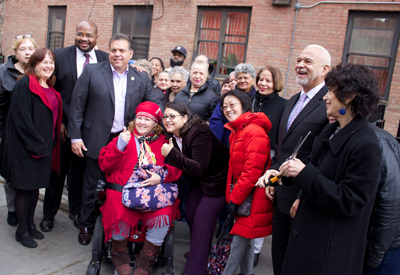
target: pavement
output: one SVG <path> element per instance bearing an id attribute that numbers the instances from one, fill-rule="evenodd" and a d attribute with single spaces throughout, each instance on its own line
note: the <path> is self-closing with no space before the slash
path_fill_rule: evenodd
<path id="1" fill-rule="evenodd" d="M 2 182 L 0 184 L 0 275 L 85 275 L 91 256 L 91 244 L 87 246 L 83 246 L 79 244 L 77 238 L 79 230 L 74 227 L 71 220 L 68 217 L 68 212 L 62 209 L 68 209 L 65 197 L 55 219 L 53 232 L 44 232 L 45 238 L 42 240 L 37 240 L 38 244 L 38 248 L 32 249 L 24 247 L 19 243 L 15 241 L 15 235 L 16 227 L 9 226 L 6 221 L 7 217 L 7 211 L 5 195 Z M 186 223 L 178 222 L 174 222 L 176 235 L 174 250 L 174 265 L 175 275 L 182 274 L 186 260 L 183 256 L 189 249 L 190 244 L 189 237 L 189 230 Z M 273 275 L 271 256 L 271 236 L 265 238 L 258 265 L 254 270 L 254 274 Z M 111 262 L 103 260 L 100 273 L 103 275 L 109 275 L 113 274 L 113 267 Z M 43 204 L 40 199 L 36 208 L 35 219 L 35 223 L 38 229 L 41 220 L 43 216 L 42 211 Z M 162 267 L 154 268 L 152 274 L 157 275 L 162 275 Z"/>

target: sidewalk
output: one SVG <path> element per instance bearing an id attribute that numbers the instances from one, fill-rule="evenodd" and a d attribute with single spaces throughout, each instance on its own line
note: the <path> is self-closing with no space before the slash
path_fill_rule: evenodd
<path id="1" fill-rule="evenodd" d="M 38 247 L 34 249 L 25 248 L 19 243 L 15 241 L 15 233 L 16 227 L 9 226 L 6 221 L 7 215 L 7 210 L 5 196 L 3 187 L 3 183 L 0 183 L 0 247 L 2 248 L 0 252 L 0 274 L 15 275 L 85 275 L 88 264 L 91 258 L 91 244 L 88 246 L 83 246 L 79 244 L 77 238 L 79 231 L 72 225 L 72 221 L 68 217 L 68 213 L 60 209 L 56 217 L 54 224 L 54 228 L 52 232 L 44 233 L 45 237 L 43 240 L 38 240 Z M 190 244 L 189 239 L 189 232 L 187 224 L 178 222 L 175 223 L 176 229 L 176 235 L 174 255 L 174 260 L 175 274 L 180 275 L 183 271 L 185 263 L 184 255 L 189 249 Z M 264 243 L 259 264 L 254 270 L 254 274 L 273 275 L 270 251 L 271 237 L 266 237 Z M 113 265 L 109 262 L 103 260 L 101 270 L 101 275 L 111 275 L 113 271 Z M 38 229 L 42 216 L 42 201 L 39 200 L 36 210 L 35 217 L 35 222 Z M 162 275 L 162 267 L 153 270 L 152 274 L 157 275 Z"/>

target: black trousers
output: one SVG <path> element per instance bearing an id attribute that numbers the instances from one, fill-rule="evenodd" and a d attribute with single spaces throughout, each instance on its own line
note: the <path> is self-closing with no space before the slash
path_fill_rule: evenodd
<path id="1" fill-rule="evenodd" d="M 65 143 L 60 143 L 60 174 L 58 175 L 54 172 L 51 173 L 50 185 L 46 189 L 43 208 L 43 213 L 45 218 L 54 218 L 58 211 L 61 202 L 66 176 L 67 178 L 68 190 L 68 198 L 70 213 L 75 215 L 79 215 L 81 210 L 82 190 L 85 167 L 85 159 L 77 156 L 71 151 L 71 146 L 70 139 L 67 139 Z"/>
<path id="2" fill-rule="evenodd" d="M 274 202 L 273 215 L 272 238 L 272 246 L 271 248 L 272 254 L 273 270 L 275 275 L 280 275 L 281 273 L 285 256 L 291 230 L 293 220 L 290 215 L 280 211 L 278 206 L 276 202 Z"/>

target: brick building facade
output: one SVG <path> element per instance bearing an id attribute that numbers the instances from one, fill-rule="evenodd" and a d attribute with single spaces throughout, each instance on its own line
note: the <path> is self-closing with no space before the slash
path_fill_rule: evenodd
<path id="1" fill-rule="evenodd" d="M 293 2 L 288 6 L 274 6 L 271 0 L 228 1 L 194 0 L 149 0 L 153 19 L 162 16 L 160 20 L 149 20 L 143 17 L 142 21 L 149 21 L 151 25 L 146 27 L 151 30 L 149 34 L 138 33 L 138 40 L 148 41 L 148 57 L 159 56 L 168 67 L 171 49 L 178 45 L 184 46 L 189 52 L 183 67 L 187 67 L 194 54 L 204 51 L 205 47 L 200 47 L 200 40 L 205 38 L 202 32 L 207 33 L 204 43 L 212 53 L 212 47 L 220 65 L 222 64 L 221 48 L 236 47 L 240 61 L 250 62 L 257 69 L 268 64 L 280 68 L 284 78 L 286 78 L 296 13 Z M 373 66 L 380 76 L 380 81 L 383 102 L 387 104 L 385 119 L 385 129 L 396 136 L 400 117 L 400 61 L 398 48 L 400 17 L 400 2 L 373 4 L 363 1 L 358 4 L 349 4 L 344 1 L 332 4 L 322 3 L 310 8 L 305 7 L 314 5 L 317 1 L 305 0 L 300 3 L 302 7 L 298 10 L 286 92 L 280 93 L 287 98 L 300 91 L 300 87 L 295 83 L 294 66 L 298 55 L 304 47 L 310 44 L 318 44 L 323 46 L 331 53 L 333 66 L 342 61 L 363 63 Z M 98 45 L 100 49 L 108 50 L 108 40 L 117 29 L 123 29 L 125 18 L 116 18 L 116 10 L 124 11 L 142 7 L 136 11 L 136 16 L 143 16 L 147 1 L 126 0 L 6 0 L 2 45 L 2 51 L 6 56 L 12 54 L 11 45 L 14 35 L 31 33 L 40 47 L 48 47 L 50 27 L 59 28 L 64 37 L 64 47 L 74 44 L 75 27 L 80 21 L 88 18 L 97 24 L 99 31 Z M 49 23 L 49 13 L 56 7 L 61 7 L 65 13 L 65 19 Z M 217 26 L 204 28 L 204 24 L 212 17 Z M 237 25 L 238 32 L 230 31 L 226 20 Z M 248 11 L 248 17 L 233 17 L 242 11 Z M 225 40 L 213 43 L 213 33 Z M 222 78 L 227 71 L 222 68 L 218 73 Z M 219 14 L 225 14 L 225 18 L 214 20 Z M 237 43 L 230 46 L 226 41 Z M 226 32 L 223 38 L 220 32 Z"/>

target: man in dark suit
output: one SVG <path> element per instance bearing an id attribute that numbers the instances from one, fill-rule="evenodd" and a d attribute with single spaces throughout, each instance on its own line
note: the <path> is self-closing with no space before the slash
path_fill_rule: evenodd
<path id="1" fill-rule="evenodd" d="M 123 34 L 116 34 L 110 39 L 109 48 L 109 61 L 87 65 L 75 86 L 71 101 L 68 133 L 71 138 L 71 149 L 76 155 L 81 157 L 85 155 L 86 165 L 82 195 L 82 203 L 79 221 L 81 227 L 78 239 L 81 245 L 89 245 L 93 229 L 94 223 L 92 216 L 95 201 L 94 190 L 101 176 L 101 172 L 98 162 L 99 155 L 101 148 L 107 145 L 113 138 L 117 137 L 134 117 L 136 108 L 141 102 L 151 101 L 161 105 L 160 95 L 153 93 L 151 84 L 147 74 L 142 74 L 131 67 L 128 63 L 133 54 L 133 45 L 129 37 Z"/>
<path id="2" fill-rule="evenodd" d="M 85 160 L 72 153 L 70 140 L 67 136 L 69 109 L 72 93 L 76 82 L 83 70 L 85 65 L 91 63 L 96 63 L 108 60 L 108 55 L 106 52 L 93 49 L 96 45 L 98 36 L 97 26 L 91 21 L 83 21 L 76 26 L 75 45 L 56 50 L 55 52 L 57 65 L 55 71 L 56 82 L 54 88 L 61 94 L 63 107 L 63 118 L 61 128 L 61 154 L 60 158 L 61 170 L 60 176 L 52 172 L 50 186 L 46 190 L 43 209 L 44 217 L 40 224 L 41 230 L 47 232 L 52 231 L 54 218 L 59 208 L 64 187 L 65 178 L 68 175 L 67 179 L 69 188 L 68 197 L 70 214 L 69 217 L 73 220 L 76 227 L 78 226 L 78 218 L 80 213 L 81 205 L 83 178 L 85 166 Z"/>
<path id="3" fill-rule="evenodd" d="M 317 45 L 310 45 L 303 50 L 297 59 L 297 63 L 295 67 L 296 78 L 296 82 L 302 86 L 302 91 L 291 98 L 287 103 L 281 119 L 279 128 L 277 150 L 272 162 L 272 166 L 258 182 L 257 185 L 263 187 L 270 177 L 278 175 L 280 166 L 292 153 L 300 137 L 305 137 L 310 130 L 311 132 L 298 154 L 296 158 L 304 159 L 310 154 L 314 139 L 329 122 L 327 118 L 325 101 L 323 101 L 323 96 L 327 93 L 328 89 L 325 85 L 324 79 L 329 70 L 330 64 L 330 55 L 326 49 Z M 272 253 L 274 275 L 280 275 L 288 241 L 292 220 L 290 212 L 300 190 L 294 186 L 288 186 L 286 184 L 275 187 L 267 187 L 266 193 L 268 198 L 273 200 L 274 208 L 273 214 Z M 293 178 L 282 178 L 282 181 L 291 181 Z"/>

